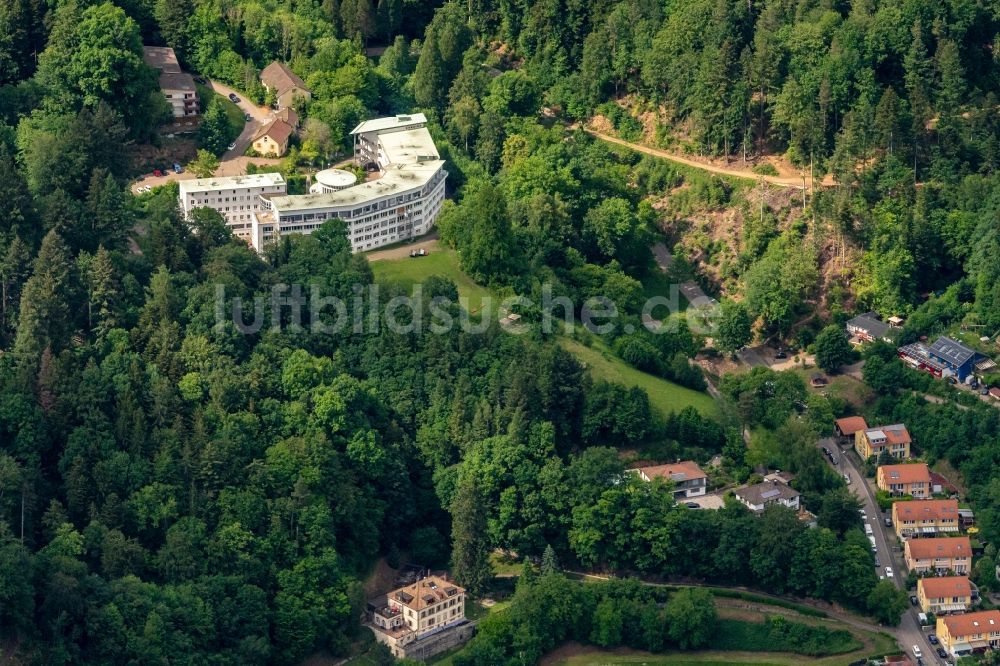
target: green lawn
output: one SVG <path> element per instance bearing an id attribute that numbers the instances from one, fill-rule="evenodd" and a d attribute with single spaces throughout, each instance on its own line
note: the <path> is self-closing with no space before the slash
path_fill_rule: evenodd
<path id="1" fill-rule="evenodd" d="M 492 299 L 493 295 L 487 288 L 477 284 L 460 269 L 457 256 L 454 250 L 438 246 L 428 256 L 416 258 L 406 257 L 396 260 L 383 260 L 371 262 L 371 266 L 378 282 L 393 282 L 409 288 L 433 275 L 443 276 L 452 280 L 457 286 L 460 298 L 468 299 L 467 309 L 472 313 L 478 313 L 486 299 Z M 494 299 L 490 304 L 495 309 L 500 303 Z"/>
<path id="2" fill-rule="evenodd" d="M 589 347 L 567 338 L 560 338 L 560 344 L 574 355 L 587 366 L 593 378 L 619 383 L 628 386 L 637 386 L 644 389 L 649 395 L 651 406 L 658 412 L 663 415 L 680 410 L 688 406 L 693 406 L 705 415 L 714 416 L 718 413 L 716 404 L 708 394 L 692 390 L 647 373 L 637 370 L 618 358 L 599 342 L 595 342 Z"/>
<path id="3" fill-rule="evenodd" d="M 234 140 L 242 131 L 245 125 L 245 114 L 239 107 L 225 96 L 217 93 L 210 87 L 200 84 L 196 84 L 197 93 L 200 101 L 202 112 L 206 109 L 209 102 L 213 97 L 219 97 L 227 116 L 231 131 L 231 140 Z"/>
<path id="4" fill-rule="evenodd" d="M 833 657 L 821 659 L 815 659 L 794 655 L 785 654 L 717 652 L 712 651 L 700 652 L 686 652 L 655 654 L 639 652 L 595 652 L 569 657 L 559 661 L 551 662 L 551 666 L 613 666 L 634 664 L 645 666 L 727 666 L 734 663 L 749 664 L 756 666 L 792 666 L 808 662 L 822 666 L 831 666 L 847 664 L 850 660 L 843 657 Z"/>

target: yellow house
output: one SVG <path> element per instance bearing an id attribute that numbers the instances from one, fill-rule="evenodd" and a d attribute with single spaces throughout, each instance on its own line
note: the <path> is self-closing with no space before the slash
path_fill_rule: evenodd
<path id="1" fill-rule="evenodd" d="M 937 620 L 937 633 L 941 646 L 953 657 L 964 656 L 974 651 L 1000 647 L 1000 611 L 993 610 L 940 617 Z"/>
<path id="2" fill-rule="evenodd" d="M 956 612 L 964 612 L 971 604 L 971 585 L 967 576 L 950 576 L 948 577 L 931 577 L 918 579 L 917 586 L 917 595 L 921 609 L 926 613 L 942 614 Z"/>
<path id="3" fill-rule="evenodd" d="M 920 536 L 932 536 L 942 533 L 959 532 L 959 525 L 958 504 L 957 500 L 923 500 L 901 501 L 895 502 L 892 507 L 892 520 L 897 537 L 906 538 Z"/>
<path id="4" fill-rule="evenodd" d="M 909 495 L 915 498 L 924 498 L 929 497 L 931 490 L 931 483 L 929 469 L 925 463 L 914 463 L 912 464 L 886 465 L 878 467 L 877 474 L 877 488 L 895 496 Z"/>
<path id="5" fill-rule="evenodd" d="M 888 452 L 893 458 L 904 459 L 911 457 L 911 438 L 905 425 L 899 423 L 881 427 L 860 429 L 855 432 L 855 448 L 862 460 L 866 460 L 870 457 L 878 458 L 883 452 Z"/>
<path id="6" fill-rule="evenodd" d="M 260 129 L 252 140 L 252 147 L 259 154 L 266 157 L 282 157 L 287 150 L 289 139 L 293 131 L 292 126 L 283 120 L 275 119 Z"/>
<path id="7" fill-rule="evenodd" d="M 931 572 L 940 574 L 951 572 L 958 574 L 969 574 L 972 556 L 969 537 L 910 538 L 904 544 L 904 557 L 908 570 L 912 572 L 925 573 Z"/>

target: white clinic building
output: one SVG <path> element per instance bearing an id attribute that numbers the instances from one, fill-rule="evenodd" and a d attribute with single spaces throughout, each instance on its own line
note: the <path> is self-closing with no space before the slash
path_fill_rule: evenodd
<path id="1" fill-rule="evenodd" d="M 280 196 L 286 194 L 286 182 L 280 173 L 261 173 L 257 174 L 228 177 L 214 177 L 179 181 L 179 196 L 180 206 L 185 218 L 189 220 L 192 209 L 200 207 L 207 207 L 216 210 L 223 216 L 235 235 L 249 242 L 253 241 L 251 235 L 253 214 L 261 209 L 266 197 Z"/>
<path id="2" fill-rule="evenodd" d="M 372 120 L 361 123 L 351 132 L 355 139 L 355 158 L 359 164 L 377 171 L 376 178 L 355 185 L 351 174 L 337 170 L 320 171 L 308 195 L 275 195 L 261 198 L 261 207 L 252 214 L 250 238 L 253 245 L 258 251 L 281 236 L 296 233 L 308 234 L 330 219 L 344 219 L 353 251 L 364 251 L 424 234 L 432 228 L 444 200 L 446 172 L 422 114 L 412 114 Z"/>

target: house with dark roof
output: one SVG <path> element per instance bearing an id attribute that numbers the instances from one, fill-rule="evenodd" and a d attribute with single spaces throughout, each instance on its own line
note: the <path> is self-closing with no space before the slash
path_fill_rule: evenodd
<path id="1" fill-rule="evenodd" d="M 278 117 L 259 129 L 252 139 L 252 147 L 259 154 L 266 157 L 282 157 L 288 149 L 289 140 L 294 131 L 293 126 Z"/>
<path id="2" fill-rule="evenodd" d="M 762 513 L 769 505 L 778 504 L 799 512 L 800 507 L 800 493 L 784 483 L 777 483 L 773 481 L 766 481 L 735 490 L 734 495 L 739 502 L 755 513 Z"/>
<path id="3" fill-rule="evenodd" d="M 877 340 L 882 340 L 888 343 L 892 343 L 898 335 L 900 329 L 882 321 L 878 314 L 874 312 L 868 312 L 850 319 L 846 324 L 846 329 L 849 335 L 858 342 L 871 342 Z"/>
<path id="4" fill-rule="evenodd" d="M 961 343 L 947 336 L 942 336 L 927 348 L 928 355 L 939 362 L 945 367 L 944 376 L 949 376 L 949 372 L 960 381 L 964 381 L 974 370 L 975 363 L 983 358 L 981 354 Z"/>
<path id="5" fill-rule="evenodd" d="M 194 81 L 191 75 L 182 71 L 173 49 L 168 47 L 143 46 L 143 58 L 146 65 L 159 71 L 159 86 L 162 93 L 170 104 L 172 113 L 175 118 L 198 115 L 200 111 L 199 102 Z"/>
<path id="6" fill-rule="evenodd" d="M 286 64 L 275 61 L 269 64 L 261 73 L 261 81 L 264 87 L 275 94 L 276 106 L 279 110 L 292 106 L 296 97 L 307 100 L 311 98 L 311 94 L 302 79 L 293 72 Z"/>

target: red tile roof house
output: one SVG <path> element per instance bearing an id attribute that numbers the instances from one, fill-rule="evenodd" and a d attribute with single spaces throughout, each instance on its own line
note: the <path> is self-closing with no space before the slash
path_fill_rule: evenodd
<path id="1" fill-rule="evenodd" d="M 856 432 L 867 430 L 868 426 L 864 418 L 859 416 L 852 416 L 839 419 L 834 422 L 836 434 L 840 437 L 845 438 L 850 438 L 853 442 Z"/>
<path id="2" fill-rule="evenodd" d="M 630 471 L 636 472 L 643 481 L 650 482 L 655 478 L 663 479 L 674 483 L 674 498 L 679 499 L 705 495 L 707 490 L 707 476 L 694 461 L 681 461 L 677 463 L 642 467 Z"/>

